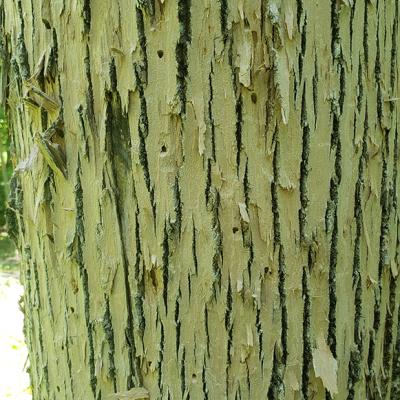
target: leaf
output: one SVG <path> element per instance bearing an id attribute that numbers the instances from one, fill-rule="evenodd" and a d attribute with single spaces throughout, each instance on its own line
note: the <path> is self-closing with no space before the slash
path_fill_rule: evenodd
<path id="1" fill-rule="evenodd" d="M 313 365 L 316 377 L 320 377 L 324 386 L 331 394 L 333 396 L 338 393 L 337 378 L 337 360 L 333 356 L 329 347 L 326 343 L 323 337 L 319 337 L 317 341 L 317 348 L 312 349 Z"/>

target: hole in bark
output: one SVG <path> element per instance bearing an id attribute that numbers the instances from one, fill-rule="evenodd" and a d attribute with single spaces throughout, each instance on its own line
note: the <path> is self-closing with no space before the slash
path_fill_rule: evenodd
<path id="1" fill-rule="evenodd" d="M 157 54 L 160 59 L 162 58 L 164 54 L 163 50 L 159 50 L 158 49 Z"/>
<path id="2" fill-rule="evenodd" d="M 251 95 L 251 100 L 255 105 L 257 102 L 257 94 L 253 92 Z"/>
<path id="3" fill-rule="evenodd" d="M 233 227 L 233 229 L 232 230 L 234 234 L 238 232 L 239 228 L 237 227 Z"/>
<path id="4" fill-rule="evenodd" d="M 161 148 L 161 152 L 164 153 L 168 152 L 167 151 L 167 149 L 165 145 L 164 144 Z"/>
<path id="5" fill-rule="evenodd" d="M 61 387 L 57 386 L 57 391 L 60 392 L 60 388 Z"/>
<path id="6" fill-rule="evenodd" d="M 74 313 L 75 309 L 74 311 L 74 307 L 70 307 L 71 314 L 72 313 Z"/>

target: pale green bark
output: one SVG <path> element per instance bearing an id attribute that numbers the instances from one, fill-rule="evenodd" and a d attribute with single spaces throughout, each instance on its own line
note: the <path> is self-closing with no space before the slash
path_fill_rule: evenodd
<path id="1" fill-rule="evenodd" d="M 224 0 L 103 0 L 99 1 L 1 0 L 2 54 L 8 77 L 7 101 L 18 168 L 12 183 L 10 227 L 18 235 L 23 261 L 27 337 L 35 399 L 105 399 L 113 393 L 143 387 L 153 399 L 371 399 L 400 397 L 400 337 L 398 333 L 398 137 L 398 1 Z M 60 162 L 46 162 L 52 155 L 43 147 L 37 155 L 33 135 L 42 134 L 60 117 L 64 124 L 50 139 L 66 157 L 67 177 L 58 171 Z"/>

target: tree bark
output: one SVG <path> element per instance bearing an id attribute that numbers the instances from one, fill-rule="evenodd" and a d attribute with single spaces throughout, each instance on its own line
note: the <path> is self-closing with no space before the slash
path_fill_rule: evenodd
<path id="1" fill-rule="evenodd" d="M 0 0 L 1 52 L 3 60 L 2 90 L 10 120 L 16 169 L 11 185 L 9 227 L 21 248 L 26 334 L 34 399 L 342 399 L 400 399 L 400 351 L 398 270 L 399 256 L 398 171 L 399 1 L 211 0 L 79 0 Z"/>

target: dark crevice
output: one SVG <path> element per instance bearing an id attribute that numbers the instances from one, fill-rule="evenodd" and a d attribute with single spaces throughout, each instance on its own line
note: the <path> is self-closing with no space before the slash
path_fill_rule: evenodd
<path id="1" fill-rule="evenodd" d="M 177 81 L 177 92 L 181 108 L 181 114 L 185 115 L 186 111 L 187 87 L 188 65 L 188 48 L 191 42 L 192 31 L 191 30 L 191 0 L 178 0 L 178 20 L 180 28 L 180 35 L 175 50 L 177 66 L 177 73 L 176 77 Z"/>
<path id="2" fill-rule="evenodd" d="M 354 216 L 356 224 L 356 235 L 354 244 L 353 267 L 353 284 L 355 309 L 354 324 L 354 339 L 355 346 L 350 353 L 349 367 L 348 386 L 349 391 L 348 396 L 349 400 L 355 399 L 355 385 L 361 378 L 363 346 L 363 340 L 361 328 L 362 314 L 362 282 L 361 259 L 361 244 L 363 220 L 362 209 L 362 193 L 364 185 L 364 171 L 368 157 L 367 150 L 368 124 L 368 112 L 366 106 L 365 115 L 364 132 L 361 153 L 358 166 L 358 178 L 356 183 L 354 212 Z"/>
<path id="3" fill-rule="evenodd" d="M 196 236 L 196 230 L 194 221 L 193 219 L 193 223 L 192 240 L 192 252 L 193 260 L 195 271 L 196 277 L 198 274 L 198 260 L 197 255 Z"/>
<path id="4" fill-rule="evenodd" d="M 90 32 L 91 26 L 91 0 L 83 0 L 83 4 L 82 15 L 84 26 L 84 33 L 87 34 Z"/>
<path id="5" fill-rule="evenodd" d="M 260 316 L 260 308 L 257 308 L 256 315 L 256 324 L 255 324 L 257 332 L 258 340 L 258 357 L 261 364 L 261 371 L 263 371 L 264 360 L 263 341 L 263 333 L 262 324 Z"/>
<path id="6" fill-rule="evenodd" d="M 236 162 L 237 174 L 239 177 L 240 164 L 242 144 L 242 135 L 243 113 L 243 101 L 242 96 L 240 93 L 239 96 L 236 101 L 235 109 L 236 115 L 236 126 L 235 130 L 236 144 Z"/>
<path id="7" fill-rule="evenodd" d="M 383 114 L 383 103 L 382 84 L 381 77 L 382 73 L 382 69 L 380 57 L 380 49 L 379 30 L 380 32 L 379 25 L 379 21 L 378 23 L 376 37 L 376 53 L 374 73 L 375 77 L 375 81 L 377 89 L 377 100 L 376 100 L 378 120 L 382 128 L 384 127 Z"/>
<path id="8" fill-rule="evenodd" d="M 390 400 L 396 400 L 400 398 L 400 307 L 398 307 L 397 316 L 397 336 L 396 336 L 393 348 L 392 360 L 391 383 L 391 387 Z M 396 248 L 398 249 L 400 244 L 399 239 L 399 231 L 400 225 L 398 220 L 397 223 L 397 231 Z M 398 254 L 396 254 L 396 258 L 395 260 L 398 266 Z"/>
<path id="9" fill-rule="evenodd" d="M 175 301 L 175 309 L 174 318 L 176 334 L 176 344 L 175 342 L 176 348 L 176 356 L 178 360 L 179 351 L 181 340 L 181 329 L 180 310 L 180 306 L 181 292 L 180 287 L 178 293 L 176 300 Z"/>
<path id="10" fill-rule="evenodd" d="M 86 97 L 86 112 L 87 118 L 89 122 L 92 134 L 93 135 L 97 135 L 96 119 L 95 115 L 94 106 L 94 97 L 92 80 L 91 71 L 91 62 L 89 46 L 87 44 L 86 49 L 86 55 L 84 60 L 85 68 L 85 73 L 87 82 Z"/>
<path id="11" fill-rule="evenodd" d="M 209 399 L 208 394 L 209 390 L 208 389 L 206 373 L 206 360 L 205 358 L 203 362 L 202 373 L 202 388 L 203 396 L 204 400 L 208 400 Z"/>
<path id="12" fill-rule="evenodd" d="M 389 221 L 390 215 L 388 181 L 388 164 L 387 159 L 389 146 L 388 141 L 388 133 L 386 130 L 384 134 L 385 136 L 383 145 L 382 158 L 383 156 L 382 164 L 381 191 L 380 201 L 381 211 L 380 237 L 379 250 L 378 275 L 378 285 L 375 294 L 374 316 L 373 325 L 373 331 L 371 332 L 370 339 L 368 359 L 369 378 L 371 379 L 374 373 L 373 370 L 373 364 L 375 357 L 375 339 L 378 333 L 381 323 L 382 278 L 384 267 L 389 264 Z"/>
<path id="13" fill-rule="evenodd" d="M 299 53 L 298 60 L 299 78 L 300 82 L 302 80 L 303 70 L 304 61 L 306 52 L 307 36 L 307 15 L 305 15 L 304 20 L 303 26 L 301 32 L 301 49 Z"/>
<path id="14" fill-rule="evenodd" d="M 206 353 L 208 357 L 209 359 L 210 357 L 210 337 L 209 330 L 208 313 L 208 309 L 206 305 L 204 308 L 204 324 L 206 340 Z"/>
<path id="15" fill-rule="evenodd" d="M 296 0 L 297 8 L 296 18 L 297 26 L 297 27 L 300 32 L 301 18 L 302 16 L 304 11 L 304 7 L 303 0 Z"/>
<path id="16" fill-rule="evenodd" d="M 23 33 L 20 33 L 17 39 L 16 57 L 17 57 L 19 68 L 20 73 L 23 79 L 26 80 L 30 77 L 30 70 L 28 54 L 26 47 Z"/>
<path id="17" fill-rule="evenodd" d="M 399 6 L 399 2 L 395 1 L 395 14 L 393 22 L 392 34 L 391 53 L 390 83 L 391 91 L 392 96 L 395 96 L 396 89 L 395 88 L 397 72 L 397 55 L 398 33 L 398 25 L 399 11 L 398 13 Z M 395 108 L 395 104 L 392 100 L 390 103 L 390 111 L 393 112 Z"/>
<path id="18" fill-rule="evenodd" d="M 228 31 L 228 1 L 226 0 L 218 0 L 218 1 L 220 5 L 220 27 L 223 40 L 223 42 L 225 45 L 228 39 L 229 32 Z"/>
<path id="19" fill-rule="evenodd" d="M 345 100 L 346 86 L 346 77 L 344 64 L 342 61 L 340 64 L 340 69 L 339 78 L 340 82 L 339 97 L 339 103 L 340 113 L 342 116 L 343 112 L 343 109 Z"/>
<path id="20" fill-rule="evenodd" d="M 340 42 L 340 32 L 338 3 L 337 0 L 331 0 L 331 49 L 332 59 L 334 60 L 338 59 L 341 55 Z"/>
<path id="21" fill-rule="evenodd" d="M 210 199 L 212 185 L 211 176 L 211 167 L 212 169 L 211 161 L 209 158 L 207 161 L 207 175 L 206 179 L 205 196 L 206 205 L 208 208 Z"/>
<path id="22" fill-rule="evenodd" d="M 141 65 L 135 64 L 135 75 L 138 74 L 142 83 L 143 84 L 147 84 L 148 78 L 148 68 L 147 45 L 147 41 L 145 32 L 144 19 L 143 13 L 141 9 L 137 7 L 136 10 L 136 25 L 138 36 L 141 53 Z"/>
<path id="23" fill-rule="evenodd" d="M 386 316 L 384 333 L 383 350 L 382 352 L 383 356 L 383 376 L 381 384 L 381 388 L 382 398 L 387 398 L 387 393 L 389 389 L 390 380 L 391 376 L 391 371 L 392 365 L 391 365 L 394 348 L 393 347 L 395 336 L 395 332 L 393 328 L 394 324 L 395 317 L 396 299 L 396 289 L 397 285 L 396 280 L 391 274 L 390 276 L 389 293 L 389 299 L 386 312 Z"/>
<path id="24" fill-rule="evenodd" d="M 212 193 L 213 197 L 212 202 L 212 226 L 214 245 L 214 252 L 212 261 L 213 279 L 214 283 L 213 286 L 214 296 L 216 299 L 217 289 L 221 290 L 221 272 L 223 260 L 222 233 L 221 227 L 219 219 L 220 195 L 218 191 L 215 188 Z"/>
<path id="25" fill-rule="evenodd" d="M 179 238 L 181 237 L 182 217 L 182 206 L 183 206 L 181 198 L 181 190 L 179 184 L 179 177 L 177 176 L 175 177 L 174 188 L 174 197 L 173 195 L 174 201 L 174 210 L 175 214 L 174 231 L 177 233 Z"/>
<path id="26" fill-rule="evenodd" d="M 108 296 L 105 296 L 105 312 L 103 318 L 103 327 L 105 334 L 106 339 L 109 346 L 108 356 L 109 360 L 109 365 L 108 374 L 113 383 L 114 392 L 117 392 L 116 372 L 115 361 L 115 349 L 114 332 L 112 323 L 112 319 L 110 309 L 109 299 Z"/>
<path id="27" fill-rule="evenodd" d="M 363 72 L 361 60 L 361 55 L 359 58 L 358 71 L 358 75 L 357 94 L 357 107 L 358 113 L 360 113 L 362 108 L 362 103 L 364 94 L 363 79 Z"/>
<path id="28" fill-rule="evenodd" d="M 76 219 L 76 234 L 77 242 L 76 259 L 79 269 L 80 276 L 81 276 L 84 300 L 84 310 L 87 334 L 88 341 L 89 359 L 90 384 L 94 400 L 96 399 L 97 391 L 97 380 L 95 368 L 95 358 L 93 336 L 93 328 L 90 316 L 90 294 L 88 278 L 88 274 L 85 265 L 83 254 L 83 248 L 85 241 L 84 214 L 83 203 L 83 192 L 80 175 L 81 171 L 80 161 L 78 157 L 78 167 L 76 172 L 75 197 Z"/>
<path id="29" fill-rule="evenodd" d="M 353 53 L 353 43 L 354 25 L 354 21 L 356 4 L 356 0 L 354 0 L 353 4 L 351 5 L 350 16 L 349 24 L 350 42 L 350 55 L 354 54 Z"/>
<path id="30" fill-rule="evenodd" d="M 181 391 L 182 399 L 184 399 L 185 398 L 189 400 L 190 398 L 189 393 L 186 398 L 185 396 L 186 388 L 185 368 L 186 350 L 184 346 L 183 348 L 181 360 L 180 371 Z"/>
<path id="31" fill-rule="evenodd" d="M 165 340 L 164 327 L 161 321 L 159 321 L 160 325 L 161 325 L 160 330 L 160 347 L 159 351 L 158 372 L 158 387 L 161 394 L 163 392 L 162 383 L 162 367 L 164 358 Z"/>
<path id="32" fill-rule="evenodd" d="M 107 90 L 105 94 L 106 106 L 106 119 L 105 123 L 106 127 L 106 149 L 112 162 L 116 174 L 126 173 L 131 167 L 131 141 L 128 115 L 123 111 L 120 96 L 117 89 L 117 79 L 115 62 L 112 58 L 109 71 L 110 76 L 111 90 Z"/>
<path id="33" fill-rule="evenodd" d="M 299 211 L 299 224 L 300 240 L 304 241 L 306 238 L 305 230 L 307 221 L 307 210 L 309 202 L 308 195 L 307 181 L 309 170 L 310 139 L 310 130 L 307 118 L 306 95 L 306 86 L 304 83 L 303 91 L 301 111 L 301 126 L 303 131 L 302 144 L 302 151 L 300 167 L 300 201 L 301 207 Z"/>
<path id="34" fill-rule="evenodd" d="M 212 107 L 213 105 L 214 94 L 213 93 L 213 80 L 212 78 L 214 73 L 213 70 L 213 64 L 211 61 L 211 64 L 209 76 L 209 90 L 208 111 L 208 118 L 211 130 L 211 157 L 214 162 L 216 161 L 216 153 L 215 132 L 215 125 Z"/>
<path id="35" fill-rule="evenodd" d="M 279 278 L 278 287 L 280 301 L 281 315 L 281 335 L 282 357 L 282 364 L 286 367 L 286 363 L 288 354 L 287 346 L 288 334 L 288 317 L 286 301 L 286 289 L 285 285 L 286 279 L 286 268 L 285 261 L 284 250 L 282 245 L 280 245 L 279 252 L 279 265 L 278 274 Z"/>
<path id="36" fill-rule="evenodd" d="M 137 0 L 139 6 L 144 9 L 147 14 L 152 17 L 155 15 L 155 0 Z"/>
<path id="37" fill-rule="evenodd" d="M 268 400 L 283 400 L 285 397 L 285 388 L 283 379 L 284 369 L 284 365 L 281 358 L 280 350 L 276 344 L 274 350 L 272 371 L 270 383 L 267 395 Z"/>
<path id="38" fill-rule="evenodd" d="M 318 83 L 319 79 L 318 74 L 318 66 L 317 55 L 317 51 L 315 51 L 314 62 L 314 73 L 312 81 L 313 87 L 313 101 L 314 121 L 314 129 L 316 129 L 318 114 Z"/>
<path id="39" fill-rule="evenodd" d="M 368 28 L 368 1 L 364 1 L 364 13 L 363 34 L 363 42 L 364 58 L 364 62 L 366 69 L 366 70 L 368 74 L 369 48 L 369 40 L 368 35 L 369 37 Z"/>
<path id="40" fill-rule="evenodd" d="M 232 362 L 231 356 L 232 358 L 233 334 L 233 324 L 232 313 L 233 303 L 231 281 L 230 276 L 228 280 L 228 285 L 226 301 L 225 320 L 225 329 L 227 333 L 227 358 L 226 365 L 226 395 L 229 399 L 229 370 L 231 366 Z"/>
<path id="41" fill-rule="evenodd" d="M 79 121 L 80 129 L 82 136 L 82 140 L 84 144 L 84 147 L 83 156 L 88 158 L 89 160 L 89 152 L 87 136 L 84 118 L 83 109 L 82 105 L 79 105 L 78 109 L 77 109 Z"/>
<path id="42" fill-rule="evenodd" d="M 333 118 L 331 138 L 331 151 L 335 150 L 335 155 L 334 174 L 331 178 L 330 185 L 330 199 L 328 202 L 326 216 L 326 226 L 330 227 L 327 231 L 332 232 L 330 242 L 330 249 L 329 272 L 328 280 L 329 288 L 329 309 L 328 318 L 329 320 L 327 342 L 333 355 L 336 359 L 336 305 L 337 301 L 336 286 L 336 274 L 338 251 L 338 240 L 339 236 L 338 223 L 338 215 L 339 187 L 341 180 L 341 160 L 342 156 L 341 151 L 340 126 L 340 121 L 338 105 L 334 98 L 332 104 L 331 114 Z"/>
<path id="43" fill-rule="evenodd" d="M 163 297 L 166 314 L 168 313 L 168 294 L 169 272 L 169 240 L 167 228 L 167 223 L 165 223 L 164 228 L 164 234 L 162 247 L 163 247 L 162 263 L 163 273 Z"/>
<path id="44" fill-rule="evenodd" d="M 312 363 L 311 333 L 311 301 L 309 279 L 309 271 L 312 267 L 309 262 L 308 269 L 303 267 L 302 286 L 302 295 L 304 303 L 303 314 L 303 353 L 302 376 L 302 382 L 301 389 L 303 396 L 304 400 L 309 400 L 309 392 L 308 390 L 310 378 L 310 370 Z M 309 261 L 312 259 L 309 255 Z M 311 249 L 308 250 L 311 252 Z"/>
<path id="45" fill-rule="evenodd" d="M 149 193 L 153 216 L 154 226 L 156 223 L 156 204 L 155 200 L 154 189 L 151 180 L 148 159 L 146 145 L 146 139 L 149 133 L 149 122 L 147 112 L 147 103 L 145 98 L 143 85 L 140 76 L 139 72 L 139 68 L 137 64 L 135 64 L 135 72 L 136 84 L 139 92 L 140 104 L 140 114 L 138 123 L 139 145 L 139 159 L 143 170 L 146 187 Z"/>
<path id="46" fill-rule="evenodd" d="M 281 244 L 280 221 L 279 209 L 278 196 L 279 174 L 279 166 L 278 166 L 280 154 L 280 145 L 278 137 L 278 128 L 276 128 L 273 139 L 275 145 L 273 157 L 273 180 L 271 183 L 272 210 L 273 216 L 273 221 L 274 243 L 274 248 Z"/>
<path id="47" fill-rule="evenodd" d="M 145 290 L 144 271 L 144 264 L 142 267 L 142 254 L 140 236 L 139 213 L 138 207 L 135 214 L 135 242 L 136 246 L 135 253 L 135 261 L 134 272 L 135 280 L 137 284 L 137 292 L 135 296 L 135 314 L 138 320 L 138 328 L 142 343 L 143 343 L 144 339 L 144 334 L 146 326 L 146 321 L 144 313 Z"/>

